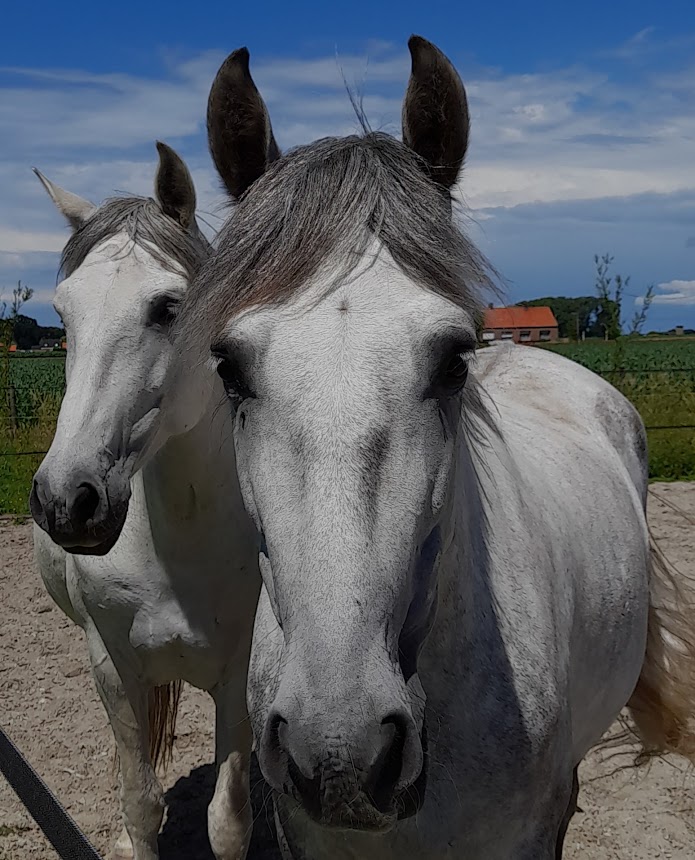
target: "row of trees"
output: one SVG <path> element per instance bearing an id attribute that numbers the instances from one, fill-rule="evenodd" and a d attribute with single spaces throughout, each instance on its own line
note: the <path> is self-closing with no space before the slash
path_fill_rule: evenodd
<path id="1" fill-rule="evenodd" d="M 42 338 L 49 338 L 62 339 L 65 333 L 63 328 L 52 326 L 40 326 L 36 320 L 21 313 L 21 308 L 33 297 L 33 290 L 19 282 L 12 292 L 12 297 L 9 301 L 0 301 L 0 343 L 4 343 L 7 349 L 13 341 L 19 350 L 27 350 L 39 343 Z"/>
<path id="2" fill-rule="evenodd" d="M 572 297 L 556 296 L 518 302 L 522 306 L 550 306 L 558 322 L 559 337 L 579 340 L 583 336 L 616 339 L 623 333 L 634 335 L 641 333 L 653 300 L 654 286 L 650 285 L 643 296 L 641 304 L 630 319 L 623 319 L 623 301 L 628 292 L 630 276 L 625 277 L 609 272 L 614 259 L 609 253 L 601 256 L 595 254 L 595 295 Z"/>
<path id="3" fill-rule="evenodd" d="M 9 305 L 6 301 L 0 301 L 0 419 L 6 409 L 8 417 L 8 430 L 13 431 L 18 430 L 18 422 L 16 402 L 16 393 L 11 379 L 9 359 L 9 348 L 14 339 L 15 326 L 21 308 L 25 302 L 29 301 L 33 294 L 31 289 L 22 285 L 21 280 L 12 292 L 12 298 Z"/>

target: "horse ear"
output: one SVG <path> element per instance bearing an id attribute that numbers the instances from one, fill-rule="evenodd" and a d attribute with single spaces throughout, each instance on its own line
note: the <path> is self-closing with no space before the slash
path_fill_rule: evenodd
<path id="1" fill-rule="evenodd" d="M 164 213 L 179 223 L 186 231 L 194 224 L 196 204 L 196 194 L 194 184 L 190 173 L 185 163 L 177 153 L 165 143 L 157 141 L 156 145 L 159 156 L 159 163 L 155 179 L 155 195 Z"/>
<path id="2" fill-rule="evenodd" d="M 280 154 L 273 135 L 269 114 L 250 74 L 248 49 L 242 47 L 229 55 L 220 68 L 214 81 L 209 95 L 207 115 L 208 139 L 211 155 L 222 181 L 233 198 L 238 199 Z"/>
<path id="3" fill-rule="evenodd" d="M 97 208 L 94 204 L 64 189 L 48 180 L 36 167 L 33 171 L 39 179 L 55 205 L 67 220 L 74 231 L 79 229 Z"/>
<path id="4" fill-rule="evenodd" d="M 466 154 L 469 134 L 469 115 L 465 88 L 452 63 L 436 46 L 419 36 L 412 35 L 408 43 L 412 64 L 411 74 L 403 106 L 402 117 L 403 142 L 423 159 L 433 180 L 446 188 L 453 186 L 457 179 Z"/>

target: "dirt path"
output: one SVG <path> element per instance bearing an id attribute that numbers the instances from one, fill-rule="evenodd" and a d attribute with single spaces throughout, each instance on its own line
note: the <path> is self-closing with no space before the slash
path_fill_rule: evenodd
<path id="1" fill-rule="evenodd" d="M 46 595 L 31 561 L 31 527 L 0 522 L 0 723 L 20 747 L 103 855 L 107 856 L 118 827 L 117 801 L 112 738 L 89 674 L 82 634 L 65 618 Z M 655 858 L 686 860 L 695 856 L 695 776 L 674 761 L 655 761 L 648 770 L 620 770 L 631 761 L 629 748 L 616 758 L 602 762 L 594 755 L 582 766 L 581 814 L 576 815 L 567 838 L 566 860 L 645 860 Z M 175 760 L 166 779 L 168 816 L 160 841 L 162 859 L 212 860 L 205 833 L 205 809 L 212 792 L 212 707 L 204 695 L 188 689 L 183 699 L 177 735 Z M 695 576 L 695 528 L 672 504 L 695 520 L 695 484 L 656 484 L 650 508 L 651 525 L 670 559 L 681 569 Z M 55 860 L 55 854 L 0 776 L 0 860 Z M 249 860 L 277 860 L 268 821 L 268 809 L 263 807 L 263 787 L 256 778 L 257 827 Z"/>

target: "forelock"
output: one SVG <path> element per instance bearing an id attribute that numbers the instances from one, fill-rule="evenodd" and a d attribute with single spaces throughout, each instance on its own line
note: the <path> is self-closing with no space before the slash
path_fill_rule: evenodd
<path id="1" fill-rule="evenodd" d="M 162 266 L 172 271 L 182 268 L 191 281 L 204 259 L 209 255 L 210 245 L 196 226 L 191 230 L 185 230 L 172 218 L 163 213 L 157 202 L 150 198 L 138 197 L 116 197 L 105 200 L 80 228 L 71 235 L 62 253 L 58 277 L 65 278 L 74 273 L 92 250 L 121 232 L 125 232 L 132 243 L 146 248 Z"/>
<path id="2" fill-rule="evenodd" d="M 186 298 L 181 320 L 184 340 L 208 346 L 217 338 L 231 317 L 250 307 L 285 302 L 308 285 L 322 266 L 330 263 L 339 281 L 358 265 L 374 238 L 386 246 L 394 260 L 413 281 L 450 300 L 478 319 L 485 291 L 495 290 L 496 272 L 452 219 L 452 197 L 429 178 L 416 153 L 387 134 L 369 132 L 361 136 L 323 139 L 296 149 L 274 162 L 240 201 L 217 239 L 217 248 L 201 268 Z"/>

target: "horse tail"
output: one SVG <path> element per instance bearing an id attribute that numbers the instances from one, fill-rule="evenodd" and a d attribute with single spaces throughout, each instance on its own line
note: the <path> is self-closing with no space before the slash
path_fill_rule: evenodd
<path id="1" fill-rule="evenodd" d="M 650 532 L 650 594 L 646 651 L 639 679 L 628 705 L 643 747 L 642 756 L 676 753 L 695 763 L 695 603 L 692 592 L 692 583 L 669 564 Z"/>
<path id="2" fill-rule="evenodd" d="M 177 716 L 182 688 L 182 682 L 178 680 L 172 683 L 154 687 L 150 690 L 148 706 L 149 740 L 149 749 L 152 766 L 156 770 L 160 764 L 166 769 L 172 758 Z"/>

